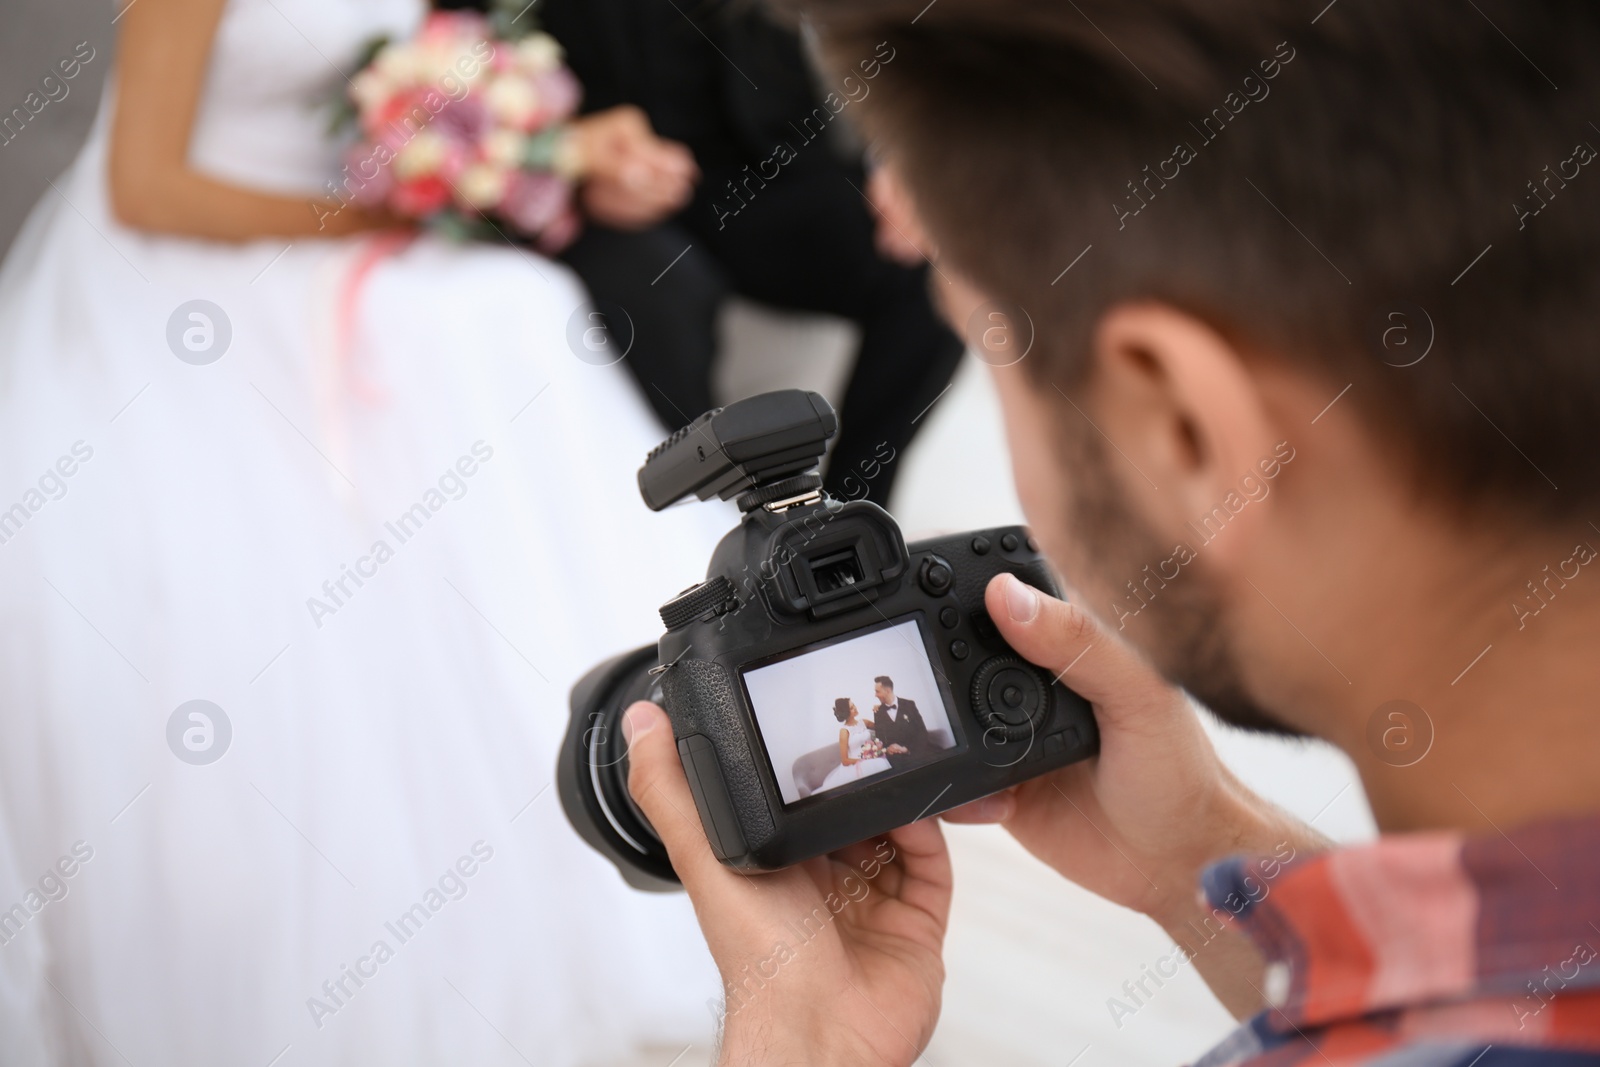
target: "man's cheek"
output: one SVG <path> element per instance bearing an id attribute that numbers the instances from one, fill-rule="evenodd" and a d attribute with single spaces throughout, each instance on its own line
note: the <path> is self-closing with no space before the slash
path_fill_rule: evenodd
<path id="1" fill-rule="evenodd" d="M 1051 561 L 1064 568 L 1067 560 L 1062 554 L 1074 539 L 1068 526 L 1071 512 L 1068 479 L 1071 474 L 1063 469 L 1057 437 L 1050 427 L 1049 416 L 1021 366 L 989 367 L 1000 402 L 1015 490 L 1026 519 Z"/>
<path id="2" fill-rule="evenodd" d="M 968 325 L 977 309 L 989 300 L 985 295 L 963 279 L 959 273 L 950 272 L 946 275 L 950 283 L 932 286 L 936 309 L 949 327 L 971 345 L 975 343 L 973 338 L 968 336 Z"/>

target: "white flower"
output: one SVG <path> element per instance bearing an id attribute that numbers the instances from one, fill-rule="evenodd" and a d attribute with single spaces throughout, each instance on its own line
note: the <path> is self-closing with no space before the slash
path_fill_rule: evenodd
<path id="1" fill-rule="evenodd" d="M 483 152 L 488 161 L 499 166 L 515 168 L 521 165 L 526 151 L 527 138 L 518 131 L 504 127 L 494 129 L 484 137 L 482 146 Z"/>
<path id="2" fill-rule="evenodd" d="M 485 102 L 491 115 L 502 125 L 525 128 L 538 110 L 538 94 L 530 83 L 519 77 L 502 74 L 491 81 L 485 92 Z"/>
<path id="3" fill-rule="evenodd" d="M 422 129 L 396 154 L 393 164 L 396 178 L 402 181 L 434 173 L 440 168 L 447 155 L 447 140 L 432 130 Z"/>
<path id="4" fill-rule="evenodd" d="M 403 85 L 412 83 L 417 49 L 409 45 L 397 45 L 391 44 L 380 51 L 374 61 L 371 68 L 392 84 Z"/>
<path id="5" fill-rule="evenodd" d="M 375 66 L 357 73 L 352 80 L 352 96 L 359 108 L 364 111 L 373 110 L 389 99 L 393 94 L 395 88 L 390 78 Z"/>
<path id="6" fill-rule="evenodd" d="M 436 43 L 419 54 L 418 76 L 420 81 L 436 82 L 446 74 L 455 71 L 457 63 L 467 54 L 467 46 L 463 43 L 454 41 Z"/>
<path id="7" fill-rule="evenodd" d="M 493 164 L 481 163 L 471 165 L 462 173 L 458 186 L 459 195 L 470 205 L 481 210 L 495 209 L 505 195 L 510 175 L 508 169 Z"/>
<path id="8" fill-rule="evenodd" d="M 447 69 L 453 58 L 453 52 L 437 44 L 430 47 L 421 47 L 414 49 L 411 70 L 414 83 L 419 85 L 435 83 L 443 70 Z"/>
<path id="9" fill-rule="evenodd" d="M 521 40 L 516 46 L 516 64 L 529 74 L 536 75 L 557 69 L 562 62 L 563 52 L 558 42 L 548 34 L 536 33 Z"/>

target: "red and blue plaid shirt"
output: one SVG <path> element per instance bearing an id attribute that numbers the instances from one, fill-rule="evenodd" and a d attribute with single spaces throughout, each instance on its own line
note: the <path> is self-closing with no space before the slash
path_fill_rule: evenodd
<path id="1" fill-rule="evenodd" d="M 1268 961 L 1262 992 L 1270 1005 L 1197 1063 L 1194 1067 L 1297 1067 L 1301 1065 L 1412 1067 L 1546 1067 L 1600 1063 L 1600 818 L 1575 818 L 1532 825 L 1494 836 L 1430 833 L 1389 836 L 1372 845 L 1332 851 L 1281 865 L 1272 860 L 1230 859 L 1207 870 L 1203 888 L 1214 906 L 1232 911 Z"/>

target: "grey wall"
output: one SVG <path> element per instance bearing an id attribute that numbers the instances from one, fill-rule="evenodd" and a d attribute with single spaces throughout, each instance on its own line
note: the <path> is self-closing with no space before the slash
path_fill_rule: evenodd
<path id="1" fill-rule="evenodd" d="M 28 94 L 48 102 L 21 127 L 14 118 L 9 129 L 0 130 L 0 250 L 8 246 L 33 204 L 49 189 L 47 181 L 56 177 L 70 162 L 82 142 L 94 117 L 105 76 L 110 68 L 116 28 L 111 22 L 116 13 L 109 0 L 4 0 L 0 5 L 0 119 L 10 115 L 15 107 L 28 114 Z M 71 58 L 81 41 L 94 48 L 94 56 L 71 81 L 60 81 L 59 60 Z M 40 82 L 48 75 L 56 78 L 48 88 L 60 100 L 51 100 Z"/>

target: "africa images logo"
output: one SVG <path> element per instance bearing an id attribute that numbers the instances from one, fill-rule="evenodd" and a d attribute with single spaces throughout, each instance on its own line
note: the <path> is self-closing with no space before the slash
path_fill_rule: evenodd
<path id="1" fill-rule="evenodd" d="M 179 760 L 194 766 L 208 765 L 221 759 L 231 745 L 232 734 L 231 721 L 222 708 L 211 701 L 197 699 L 182 703 L 169 717 L 166 729 L 167 746 Z"/>

